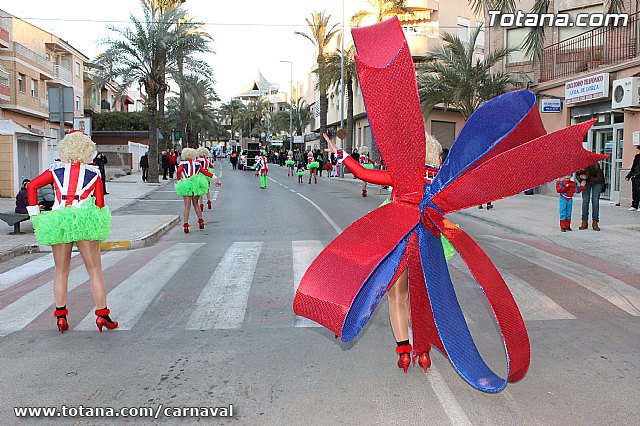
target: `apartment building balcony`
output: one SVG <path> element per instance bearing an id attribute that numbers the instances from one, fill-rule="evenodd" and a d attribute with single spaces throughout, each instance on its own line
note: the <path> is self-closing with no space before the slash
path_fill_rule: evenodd
<path id="1" fill-rule="evenodd" d="M 616 26 L 600 27 L 544 48 L 540 64 L 540 82 L 567 77 L 587 71 L 595 71 L 602 68 L 638 58 L 640 54 L 638 49 L 639 39 L 639 13 L 629 15 L 628 26 Z"/>
<path id="2" fill-rule="evenodd" d="M 54 73 L 54 64 L 50 61 L 25 46 L 21 44 L 16 42 L 12 42 L 8 50 L 13 50 L 16 56 L 26 60 L 36 65 L 40 72 L 40 78 L 43 80 L 48 80 L 52 78 Z"/>
<path id="3" fill-rule="evenodd" d="M 11 99 L 10 84 L 9 73 L 0 66 L 0 101 L 8 101 Z"/>
<path id="4" fill-rule="evenodd" d="M 67 69 L 61 65 L 54 65 L 53 79 L 47 83 L 52 86 L 56 86 L 73 87 L 73 78 L 72 71 Z"/>
<path id="5" fill-rule="evenodd" d="M 10 40 L 10 36 L 7 30 L 0 28 L 0 48 L 9 48 L 11 44 Z"/>
<path id="6" fill-rule="evenodd" d="M 434 39 L 438 39 L 438 27 L 437 23 L 430 22 L 421 25 L 411 26 L 403 26 L 403 30 L 412 56 L 417 57 L 426 56 L 432 47 Z"/>

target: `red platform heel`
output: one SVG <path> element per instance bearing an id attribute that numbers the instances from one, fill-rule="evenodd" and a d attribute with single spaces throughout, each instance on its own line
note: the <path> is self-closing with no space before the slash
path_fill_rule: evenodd
<path id="1" fill-rule="evenodd" d="M 200 203 L 199 206 L 201 211 L 205 210 L 204 209 L 204 204 Z"/>
<path id="2" fill-rule="evenodd" d="M 362 190 L 362 197 L 367 197 L 367 190 Z"/>
<path id="3" fill-rule="evenodd" d="M 66 317 L 67 314 L 68 316 L 68 309 L 67 311 L 66 306 L 58 309 L 57 306 L 54 312 L 54 315 L 57 319 L 57 326 L 60 332 L 63 333 L 68 330 L 69 326 Z"/>
<path id="4" fill-rule="evenodd" d="M 198 221 L 199 229 L 203 230 L 205 227 L 205 223 L 203 219 L 199 219 Z"/>
<path id="5" fill-rule="evenodd" d="M 208 209 L 212 209 L 212 203 L 209 199 L 207 202 Z"/>
<path id="6" fill-rule="evenodd" d="M 189 233 L 189 225 L 188 223 L 184 223 L 183 226 L 184 233 L 187 234 Z"/>
<path id="7" fill-rule="evenodd" d="M 418 359 L 418 363 L 423 369 L 426 375 L 428 369 L 431 365 L 431 361 L 428 350 L 419 355 Z"/>
<path id="8" fill-rule="evenodd" d="M 104 309 L 100 309 L 95 311 L 96 316 L 97 316 L 96 320 L 96 324 L 100 332 L 102 332 L 103 326 L 110 330 L 112 330 L 118 327 L 118 323 L 111 320 L 109 316 L 110 310 L 105 307 Z"/>
<path id="9" fill-rule="evenodd" d="M 399 359 L 397 363 L 398 367 L 404 370 L 404 373 L 407 374 L 408 369 L 411 363 L 411 356 L 412 346 L 409 344 L 403 345 L 396 347 L 396 353 L 399 354 Z"/>

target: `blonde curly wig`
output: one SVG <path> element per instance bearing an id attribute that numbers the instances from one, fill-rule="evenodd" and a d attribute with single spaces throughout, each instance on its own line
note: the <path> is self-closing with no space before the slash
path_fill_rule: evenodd
<path id="1" fill-rule="evenodd" d="M 425 164 L 432 165 L 430 166 L 440 167 L 440 155 L 442 151 L 442 147 L 440 143 L 430 134 L 425 132 L 426 142 L 426 147 Z"/>
<path id="2" fill-rule="evenodd" d="M 195 149 L 191 148 L 184 148 L 182 151 L 181 156 L 181 160 L 186 161 L 195 160 L 197 157 L 197 152 Z"/>
<path id="3" fill-rule="evenodd" d="M 78 162 L 87 164 L 92 162 L 96 150 L 96 146 L 89 136 L 81 132 L 78 131 L 67 134 L 60 142 L 58 146 L 60 159 L 63 162 L 73 163 Z"/>
<path id="4" fill-rule="evenodd" d="M 197 147 L 196 153 L 198 157 L 212 157 L 212 155 L 208 148 L 204 147 L 199 147 L 198 149 Z"/>
<path id="5" fill-rule="evenodd" d="M 364 146 L 359 147 L 358 152 L 359 150 L 359 154 L 364 155 L 369 153 L 369 149 L 366 145 L 362 145 Z"/>

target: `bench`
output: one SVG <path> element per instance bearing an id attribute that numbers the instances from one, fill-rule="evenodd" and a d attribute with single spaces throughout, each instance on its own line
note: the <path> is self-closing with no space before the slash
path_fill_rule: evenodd
<path id="1" fill-rule="evenodd" d="M 9 226 L 13 226 L 14 228 L 13 232 L 10 233 L 10 235 L 21 234 L 25 234 L 20 229 L 20 223 L 30 219 L 30 216 L 27 214 L 23 214 L 11 212 L 5 213 L 0 213 L 0 220 L 6 222 Z"/>

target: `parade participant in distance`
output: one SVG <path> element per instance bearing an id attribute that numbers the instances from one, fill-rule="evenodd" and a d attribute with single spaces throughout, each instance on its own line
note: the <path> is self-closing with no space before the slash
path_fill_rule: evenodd
<path id="1" fill-rule="evenodd" d="M 27 208 L 33 224 L 36 238 L 39 244 L 52 246 L 55 266 L 54 295 L 58 330 L 62 333 L 69 328 L 67 320 L 68 311 L 67 307 L 68 279 L 72 249 L 74 242 L 79 250 L 91 281 L 91 290 L 96 306 L 96 325 L 101 333 L 103 327 L 114 330 L 119 324 L 111 320 L 106 301 L 106 288 L 101 266 L 100 242 L 109 237 L 111 225 L 111 212 L 104 204 L 104 188 L 99 167 L 87 164 L 92 161 L 95 145 L 86 134 L 74 130 L 65 136 L 59 144 L 60 162 L 56 162 L 46 171 L 29 183 L 27 187 L 29 203 Z M 38 204 L 37 189 L 49 184 L 54 184 L 55 200 L 51 211 L 41 213 Z"/>
<path id="2" fill-rule="evenodd" d="M 301 184 L 303 183 L 303 178 L 305 173 L 304 170 L 304 164 L 302 161 L 298 161 L 297 165 L 296 166 L 296 175 L 298 179 L 298 183 Z"/>
<path id="3" fill-rule="evenodd" d="M 215 160 L 212 160 L 212 155 L 210 151 L 205 147 L 200 147 L 196 150 L 197 158 L 198 162 L 200 162 L 202 170 L 206 170 L 211 173 L 213 177 L 204 176 L 209 185 L 206 195 L 207 195 L 207 205 L 208 209 L 212 209 L 212 205 L 210 191 L 210 182 L 215 179 L 216 183 L 216 186 L 222 186 L 220 181 L 215 174 L 214 171 Z M 204 206 L 202 197 L 199 197 L 199 205 L 202 212 L 204 210 Z"/>
<path id="4" fill-rule="evenodd" d="M 307 183 L 311 184 L 312 176 L 315 184 L 317 184 L 317 173 L 319 166 L 319 162 L 315 160 L 313 151 L 309 151 L 307 154 L 307 168 L 310 172 L 309 177 L 309 182 Z"/>
<path id="5" fill-rule="evenodd" d="M 266 189 L 268 180 L 268 163 L 265 150 L 261 150 L 261 154 L 256 157 L 255 169 L 256 171 L 256 176 L 259 176 L 260 180 L 260 189 Z"/>
<path id="6" fill-rule="evenodd" d="M 184 233 L 189 233 L 189 215 L 192 204 L 198 218 L 199 229 L 204 229 L 205 224 L 202 216 L 202 212 L 198 203 L 199 197 L 207 193 L 210 184 L 204 176 L 212 177 L 213 175 L 207 170 L 205 170 L 197 160 L 197 154 L 195 149 L 191 148 L 184 148 L 181 155 L 182 160 L 179 164 L 177 172 L 177 182 L 175 186 L 176 193 L 184 198 L 184 223 L 183 225 Z"/>
<path id="7" fill-rule="evenodd" d="M 285 163 L 287 166 L 288 172 L 288 176 L 294 176 L 294 163 L 295 165 L 293 151 L 289 150 L 288 153 Z"/>
<path id="8" fill-rule="evenodd" d="M 374 164 L 368 154 L 369 152 L 368 146 L 364 145 L 359 148 L 359 164 L 364 168 L 370 170 L 374 168 Z M 362 197 L 367 197 L 367 183 L 364 179 L 362 182 Z"/>

